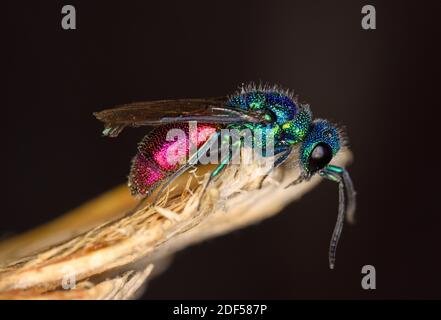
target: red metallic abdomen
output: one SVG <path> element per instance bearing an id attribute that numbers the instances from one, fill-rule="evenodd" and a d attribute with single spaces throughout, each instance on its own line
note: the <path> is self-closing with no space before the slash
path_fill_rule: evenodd
<path id="1" fill-rule="evenodd" d="M 190 142 L 199 148 L 217 131 L 222 127 L 215 124 L 198 123 L 194 130 L 190 130 L 189 123 L 176 123 L 157 127 L 153 129 L 150 133 L 143 138 L 138 147 L 138 152 L 133 159 L 129 179 L 129 187 L 133 195 L 145 195 L 150 189 L 158 184 L 165 178 L 187 162 L 190 151 Z"/>

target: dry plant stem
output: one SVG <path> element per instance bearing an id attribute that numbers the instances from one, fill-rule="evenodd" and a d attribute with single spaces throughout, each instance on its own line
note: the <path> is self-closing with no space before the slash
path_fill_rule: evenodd
<path id="1" fill-rule="evenodd" d="M 208 177 L 202 167 L 181 177 L 173 185 L 172 189 L 162 195 L 156 207 L 148 206 L 130 215 L 122 215 L 134 204 L 124 188 L 119 188 L 85 205 L 81 209 L 69 214 L 67 220 L 73 221 L 74 229 L 70 228 L 63 219 L 46 227 L 0 244 L 0 256 L 4 262 L 0 269 L 0 299 L 135 299 L 142 288 L 160 269 L 164 269 L 173 253 L 194 243 L 258 222 L 275 214 L 291 202 L 298 199 L 316 185 L 322 179 L 318 176 L 308 181 L 285 190 L 284 186 L 297 178 L 299 171 L 288 166 L 280 167 L 259 187 L 261 177 L 255 175 L 261 164 L 241 164 L 228 166 L 224 173 L 208 187 L 206 194 L 197 210 L 203 185 Z M 342 151 L 332 163 L 344 166 L 351 160 L 349 151 Z M 62 284 L 73 275 L 76 283 L 76 287 L 65 291 Z M 84 226 L 75 219 L 82 221 L 86 213 L 96 218 L 89 219 Z M 65 241 L 45 249 L 41 247 L 52 243 L 56 240 Z M 112 217 L 112 221 L 96 225 L 100 221 Z M 338 210 L 330 204 L 329 215 Z M 95 226 L 84 233 L 86 226 Z M 66 235 L 75 235 L 70 239 L 66 239 Z"/>

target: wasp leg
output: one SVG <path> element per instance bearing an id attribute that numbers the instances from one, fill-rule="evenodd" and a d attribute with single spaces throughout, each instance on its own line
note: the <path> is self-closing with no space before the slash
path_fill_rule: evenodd
<path id="1" fill-rule="evenodd" d="M 229 163 L 233 157 L 233 153 L 240 152 L 242 145 L 243 140 L 239 140 L 232 144 L 229 143 L 231 138 L 228 134 L 224 136 L 223 144 L 221 147 L 220 154 L 224 156 L 225 150 L 228 150 L 226 155 L 222 158 L 220 163 L 210 175 L 207 181 L 204 186 L 199 199 L 199 203 L 197 209 L 198 210 L 200 209 L 200 205 L 208 187 L 215 177 L 219 175 L 222 171 Z"/>
<path id="2" fill-rule="evenodd" d="M 130 215 L 136 212 L 142 208 L 145 204 L 150 195 L 157 189 L 160 184 L 158 182 L 151 187 L 149 189 L 146 193 L 140 200 L 136 206 L 125 215 Z"/>
<path id="3" fill-rule="evenodd" d="M 285 189 L 286 189 L 290 187 L 298 184 L 304 181 L 305 180 L 305 176 L 302 174 L 300 174 L 298 178 L 290 183 L 286 186 L 285 185 Z"/>
<path id="4" fill-rule="evenodd" d="M 153 201 L 152 202 L 152 206 L 156 206 L 157 203 L 160 197 L 169 185 L 177 178 L 191 168 L 195 166 L 193 165 L 195 164 L 187 163 L 181 167 L 171 175 L 167 178 L 167 179 L 161 186 Z"/>
<path id="5" fill-rule="evenodd" d="M 231 160 L 232 157 L 230 153 L 228 153 L 228 155 L 223 158 L 221 162 L 210 175 L 206 183 L 203 188 L 201 195 L 199 199 L 199 203 L 197 208 L 199 211 L 201 203 L 201 202 L 205 194 L 208 187 L 215 177 L 219 175 L 219 174 L 228 164 Z"/>
<path id="6" fill-rule="evenodd" d="M 262 188 L 263 183 L 273 170 L 281 165 L 286 161 L 290 154 L 292 150 L 292 148 L 288 146 L 284 146 L 276 147 L 275 149 L 275 153 L 276 155 L 282 153 L 280 157 L 278 157 L 274 163 L 274 165 L 269 169 L 267 173 L 265 173 L 259 184 L 259 189 Z"/>
<path id="7" fill-rule="evenodd" d="M 166 181 L 163 183 L 157 194 L 151 204 L 151 206 L 155 206 L 160 196 L 163 192 L 173 181 L 187 170 L 193 166 L 187 163 L 178 170 L 168 177 Z M 150 195 L 152 195 L 155 190 L 162 184 L 158 183 L 149 188 L 149 189 L 143 197 L 138 203 L 127 215 L 134 213 L 142 208 L 145 204 Z"/>

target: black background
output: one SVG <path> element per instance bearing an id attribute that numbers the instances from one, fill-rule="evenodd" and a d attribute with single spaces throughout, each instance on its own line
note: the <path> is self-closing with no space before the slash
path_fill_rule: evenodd
<path id="1" fill-rule="evenodd" d="M 8 2 L 2 16 L 7 24 L 1 50 L 7 55 L 2 73 L 6 80 L 6 98 L 1 109 L 3 192 L 0 232 L 5 235 L 21 232 L 51 219 L 125 180 L 129 164 L 139 139 L 147 132 L 143 129 L 127 130 L 117 139 L 104 139 L 100 134 L 102 127 L 92 116 L 92 112 L 121 103 L 144 100 L 215 96 L 232 93 L 242 82 L 261 81 L 293 88 L 302 101 L 310 103 L 315 115 L 346 125 L 355 159 L 349 169 L 358 193 L 358 225 L 345 228 L 339 247 L 336 271 L 328 270 L 327 252 L 330 236 L 335 222 L 338 199 L 336 186 L 327 181 L 269 221 L 198 245 L 176 255 L 173 265 L 148 287 L 146 298 L 441 298 L 439 210 L 435 203 L 438 190 L 439 143 L 436 111 L 439 107 L 440 55 L 439 1 L 337 1 L 306 1 L 237 1 L 233 2 L 185 1 L 120 1 Z M 365 291 L 361 289 L 361 267 L 367 264 L 375 265 L 377 272 L 377 290 Z M 366 4 L 374 4 L 377 11 L 377 29 L 368 31 L 361 29 L 361 7 Z M 61 30 L 61 7 L 72 3 L 77 9 L 77 30 Z"/>

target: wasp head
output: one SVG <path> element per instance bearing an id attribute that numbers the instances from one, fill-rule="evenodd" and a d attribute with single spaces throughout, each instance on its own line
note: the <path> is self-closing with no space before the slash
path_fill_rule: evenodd
<path id="1" fill-rule="evenodd" d="M 332 159 L 341 148 L 341 138 L 339 130 L 336 127 L 325 120 L 319 119 L 313 121 L 307 134 L 300 148 L 300 161 L 305 174 L 309 177 L 327 166 Z"/>

